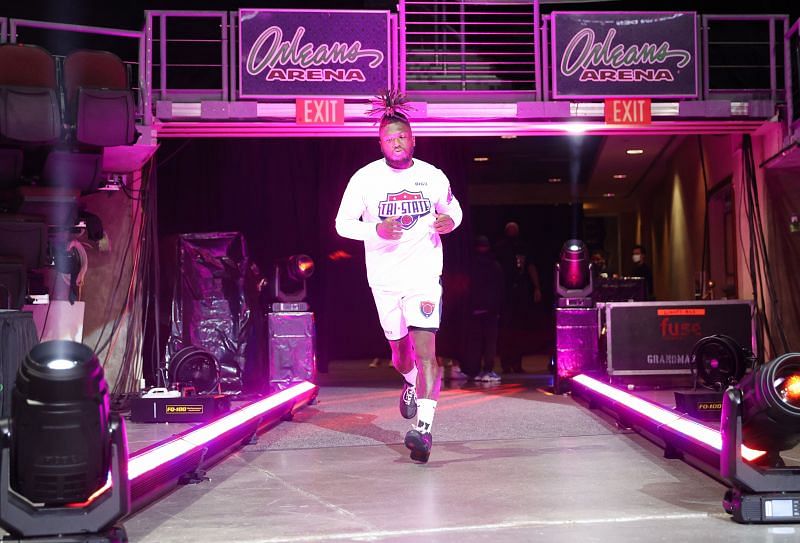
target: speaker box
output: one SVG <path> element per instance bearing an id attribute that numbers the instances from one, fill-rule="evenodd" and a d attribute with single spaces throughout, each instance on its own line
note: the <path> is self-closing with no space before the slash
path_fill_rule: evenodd
<path id="1" fill-rule="evenodd" d="M 754 336 L 753 309 L 751 300 L 716 300 L 708 301 L 635 302 L 605 303 L 605 320 L 607 328 L 607 366 L 609 376 L 682 376 L 685 383 L 690 384 L 693 366 L 692 354 L 694 346 L 701 338 L 714 334 L 725 334 L 734 339 L 739 345 L 752 346 Z"/>

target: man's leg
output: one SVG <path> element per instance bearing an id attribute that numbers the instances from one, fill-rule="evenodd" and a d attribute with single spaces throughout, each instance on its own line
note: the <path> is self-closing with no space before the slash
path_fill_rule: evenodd
<path id="1" fill-rule="evenodd" d="M 409 335 L 397 340 L 389 340 L 392 354 L 392 363 L 395 368 L 404 378 L 404 383 L 400 403 L 400 411 L 402 416 L 407 419 L 411 419 L 415 417 L 417 413 L 417 398 L 416 387 L 418 380 L 418 369 L 415 362 L 413 345 Z"/>
<path id="2" fill-rule="evenodd" d="M 481 365 L 481 327 L 480 322 L 482 315 L 478 314 L 470 314 L 467 318 L 465 346 L 460 365 L 461 372 L 466 375 L 472 380 L 482 372 Z"/>
<path id="3" fill-rule="evenodd" d="M 427 330 L 411 329 L 409 333 L 416 357 L 416 363 L 420 373 L 418 379 L 418 397 L 422 399 L 428 399 L 437 401 L 440 393 L 442 374 L 442 369 L 438 364 L 435 352 L 435 333 Z"/>
<path id="4" fill-rule="evenodd" d="M 392 364 L 399 373 L 406 374 L 416 367 L 414 357 L 413 346 L 408 334 L 400 340 L 389 340 L 392 357 Z"/>
<path id="5" fill-rule="evenodd" d="M 373 289 L 373 295 L 381 324 L 391 349 L 392 363 L 395 368 L 404 378 L 403 388 L 399 405 L 400 413 L 404 418 L 413 419 L 417 412 L 416 395 L 417 369 L 414 359 L 413 346 L 410 339 L 401 307 L 402 296 L 398 293 Z"/>
<path id="6" fill-rule="evenodd" d="M 498 316 L 494 313 L 488 312 L 482 316 L 484 348 L 483 353 L 483 371 L 490 373 L 494 372 L 495 359 L 497 352 L 498 330 Z"/>
<path id="7" fill-rule="evenodd" d="M 416 461 L 427 462 L 432 444 L 431 429 L 435 411 L 441 388 L 442 370 L 435 355 L 435 333 L 427 330 L 412 329 L 409 334 L 414 347 L 417 365 L 419 369 L 418 381 L 417 420 L 416 426 L 405 435 L 405 446 L 411 450 L 411 458 Z"/>

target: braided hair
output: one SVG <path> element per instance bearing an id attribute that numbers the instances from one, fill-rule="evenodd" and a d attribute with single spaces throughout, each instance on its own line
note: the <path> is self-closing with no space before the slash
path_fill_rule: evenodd
<path id="1" fill-rule="evenodd" d="M 376 121 L 380 123 L 380 127 L 390 124 L 397 123 L 402 123 L 410 127 L 410 122 L 408 118 L 408 112 L 414 108 L 408 103 L 408 99 L 398 89 L 386 89 L 377 95 L 372 101 L 372 108 L 366 112 L 371 116 L 379 116 Z"/>

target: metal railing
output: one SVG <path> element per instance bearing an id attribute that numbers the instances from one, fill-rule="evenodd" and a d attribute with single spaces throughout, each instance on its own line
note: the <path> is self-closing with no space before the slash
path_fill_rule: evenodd
<path id="1" fill-rule="evenodd" d="M 391 60 L 402 89 L 422 99 L 432 94 L 452 102 L 469 101 L 471 94 L 481 100 L 513 104 L 520 100 L 552 100 L 550 34 L 551 16 L 539 14 L 539 0 L 399 0 L 393 47 L 399 54 Z M 81 34 L 80 47 L 106 49 L 116 53 L 125 61 L 139 86 L 141 110 L 146 124 L 152 124 L 158 101 L 191 102 L 180 107 L 191 108 L 206 100 L 235 101 L 238 97 L 238 12 L 217 11 L 146 11 L 143 31 L 0 18 L 0 41 L 36 43 L 47 48 L 58 57 L 79 43 L 73 36 Z M 800 21 L 790 27 L 787 15 L 700 15 L 699 19 L 701 99 L 784 104 L 791 122 L 800 108 Z"/>
<path id="2" fill-rule="evenodd" d="M 788 30 L 788 15 L 702 15 L 701 20 L 703 55 L 703 98 L 729 97 L 744 94 L 748 97 L 759 97 L 776 101 L 786 99 L 786 89 L 790 87 L 788 44 L 784 38 Z"/>
<path id="3" fill-rule="evenodd" d="M 788 54 L 790 70 L 790 76 L 794 76 L 790 89 L 790 95 L 787 99 L 787 116 L 793 129 L 800 124 L 800 19 L 798 19 L 786 33 L 785 38 L 789 52 Z"/>

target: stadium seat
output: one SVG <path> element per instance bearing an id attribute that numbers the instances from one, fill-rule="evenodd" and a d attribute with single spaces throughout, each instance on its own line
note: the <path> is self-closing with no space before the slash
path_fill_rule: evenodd
<path id="1" fill-rule="evenodd" d="M 12 188 L 16 186 L 22 174 L 23 154 L 22 150 L 18 148 L 0 148 L 0 190 Z"/>
<path id="2" fill-rule="evenodd" d="M 0 46 L 0 139 L 8 143 L 33 144 L 51 144 L 58 140 L 61 134 L 61 116 L 57 96 L 57 86 L 55 60 L 51 54 L 41 47 L 30 45 L 6 44 Z"/>
<path id="3" fill-rule="evenodd" d="M 129 87 L 126 67 L 120 58 L 110 52 L 102 51 L 79 50 L 69 54 L 64 60 L 63 75 L 68 117 L 75 125 L 75 141 L 79 144 L 97 147 L 125 145 L 133 144 L 135 140 L 135 108 L 133 94 Z"/>
<path id="4" fill-rule="evenodd" d="M 50 152 L 46 159 L 40 181 L 47 186 L 77 189 L 83 194 L 96 192 L 103 182 L 101 173 L 102 165 L 102 154 L 96 153 L 75 152 L 68 150 L 57 149 Z"/>
<path id="5" fill-rule="evenodd" d="M 57 85 L 55 59 L 48 51 L 41 47 L 33 45 L 13 44 L 0 45 L 0 85 L 5 86 L 34 87 L 47 88 L 57 90 Z"/>

